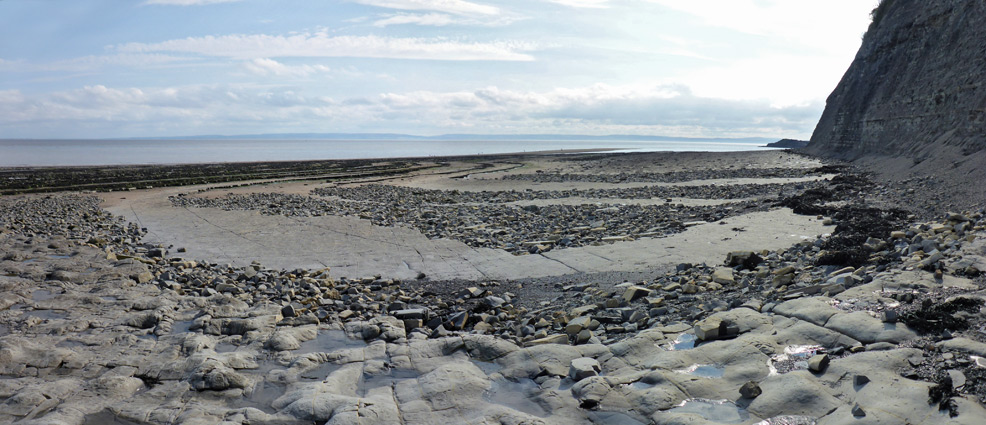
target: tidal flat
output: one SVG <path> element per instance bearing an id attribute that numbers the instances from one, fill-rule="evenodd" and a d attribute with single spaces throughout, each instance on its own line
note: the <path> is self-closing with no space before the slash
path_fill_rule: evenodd
<path id="1" fill-rule="evenodd" d="M 986 312 L 983 308 L 986 261 L 986 218 L 981 211 L 957 211 L 941 216 L 872 200 L 907 193 L 908 187 L 877 183 L 848 166 L 784 151 L 716 153 L 584 153 L 191 166 L 7 169 L 0 213 L 0 422 L 60 424 L 133 423 L 137 424 L 470 423 L 482 424 L 661 423 L 731 424 L 982 423 L 986 420 Z"/>

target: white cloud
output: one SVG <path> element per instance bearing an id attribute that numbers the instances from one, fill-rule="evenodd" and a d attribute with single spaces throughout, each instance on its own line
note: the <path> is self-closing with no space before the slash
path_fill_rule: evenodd
<path id="1" fill-rule="evenodd" d="M 142 4 L 147 5 L 167 5 L 190 6 L 206 5 L 211 4 L 233 2 L 237 2 L 242 0 L 147 0 Z"/>
<path id="2" fill-rule="evenodd" d="M 40 95 L 26 95 L 16 90 L 0 91 L 0 126 L 34 135 L 39 127 L 67 133 L 44 136 L 76 136 L 79 128 L 95 129 L 87 137 L 140 135 L 272 132 L 375 132 L 436 133 L 466 131 L 482 133 L 503 133 L 662 134 L 674 136 L 807 136 L 821 111 L 821 102 L 804 106 L 775 108 L 766 101 L 742 101 L 696 96 L 685 86 L 642 84 L 617 86 L 598 84 L 589 86 L 536 91 L 505 90 L 494 86 L 471 91 L 386 93 L 338 100 L 296 89 L 227 85 L 194 86 L 150 89 L 95 86 Z"/>
<path id="3" fill-rule="evenodd" d="M 371 24 L 376 27 L 386 27 L 392 25 L 401 25 L 438 26 L 438 27 L 455 25 L 458 26 L 478 26 L 493 27 L 509 25 L 523 18 L 516 16 L 510 16 L 500 15 L 496 16 L 470 17 L 453 16 L 448 14 L 438 13 L 415 14 L 411 13 L 400 13 L 402 14 L 386 15 Z"/>
<path id="4" fill-rule="evenodd" d="M 427 26 L 446 26 L 457 22 L 450 15 L 437 13 L 430 13 L 428 14 L 404 14 L 392 15 L 385 18 L 374 21 L 372 26 L 381 27 L 392 25 L 413 24 Z"/>
<path id="5" fill-rule="evenodd" d="M 497 7 L 459 0 L 353 0 L 358 3 L 368 5 L 385 8 L 404 10 L 421 10 L 434 11 L 466 16 L 475 15 L 496 15 L 501 12 Z"/>
<path id="6" fill-rule="evenodd" d="M 533 61 L 534 57 L 522 52 L 534 50 L 534 44 L 521 42 L 464 42 L 441 38 L 400 38 L 373 36 L 329 36 L 325 31 L 286 36 L 274 35 L 237 35 L 194 37 L 166 41 L 158 43 L 130 43 L 117 46 L 118 51 L 126 53 L 177 52 L 211 56 L 250 59 L 260 57 L 352 57 L 472 61 L 481 60 L 504 61 Z"/>
<path id="7" fill-rule="evenodd" d="M 571 7 L 580 8 L 604 8 L 608 7 L 609 0 L 546 0 L 546 1 Z"/>
<path id="8" fill-rule="evenodd" d="M 844 61 L 823 57 L 816 57 L 793 54 L 775 54 L 761 57 L 746 59 L 725 64 L 718 64 L 699 70 L 694 70 L 680 77 L 679 81 L 689 85 L 699 96 L 712 96 L 734 100 L 749 99 L 767 99 L 773 106 L 787 106 L 804 104 L 816 101 L 827 95 L 827 91 L 836 86 L 849 63 L 848 59 Z"/>
<path id="9" fill-rule="evenodd" d="M 323 65 L 304 65 L 290 66 L 268 58 L 256 58 L 246 62 L 243 65 L 246 70 L 254 74 L 262 76 L 279 76 L 304 77 L 319 73 L 326 73 L 332 70 L 328 67 Z"/>
<path id="10" fill-rule="evenodd" d="M 120 66 L 140 68 L 172 64 L 182 62 L 186 62 L 190 59 L 171 55 L 159 54 L 112 54 L 110 55 L 93 55 L 52 62 L 47 64 L 37 66 L 37 69 L 47 71 L 87 71 L 114 66 Z"/>
<path id="11" fill-rule="evenodd" d="M 190 62 L 191 58 L 162 54 L 155 54 L 124 54 L 94 55 L 53 61 L 45 63 L 33 63 L 21 60 L 15 61 L 5 61 L 0 58 L 0 71 L 21 72 L 63 72 L 76 73 L 96 71 L 121 67 L 134 68 L 151 68 L 186 63 Z"/>
<path id="12" fill-rule="evenodd" d="M 646 0 L 697 17 L 708 25 L 727 28 L 751 34 L 771 36 L 828 51 L 841 52 L 846 45 L 858 45 L 862 34 L 869 22 L 869 11 L 877 4 L 877 0 L 821 0 L 801 1 L 779 0 L 714 0 L 692 1 L 668 0 Z M 851 31 L 836 31 L 835 28 L 859 28 L 858 33 Z"/>

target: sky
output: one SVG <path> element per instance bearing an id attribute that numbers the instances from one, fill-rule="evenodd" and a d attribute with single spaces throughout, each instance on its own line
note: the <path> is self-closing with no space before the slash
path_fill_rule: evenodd
<path id="1" fill-rule="evenodd" d="M 830 94 L 856 54 L 876 0 L 137 0 L 0 0 L 0 138 L 97 138 L 282 133 L 526 134 L 653 135 L 684 137 L 809 137 Z"/>

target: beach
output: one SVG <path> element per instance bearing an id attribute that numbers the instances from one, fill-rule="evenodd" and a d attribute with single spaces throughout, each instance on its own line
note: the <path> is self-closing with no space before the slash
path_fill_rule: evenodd
<path id="1" fill-rule="evenodd" d="M 490 424 L 621 423 L 782 424 L 877 423 L 981 423 L 985 419 L 986 345 L 975 341 L 984 324 L 982 271 L 986 271 L 983 211 L 941 212 L 887 203 L 909 187 L 873 181 L 850 166 L 783 150 L 746 152 L 581 152 L 236 164 L 5 169 L 0 214 L 0 279 L 5 291 L 0 303 L 0 422 L 84 424 L 109 423 L 465 423 Z"/>

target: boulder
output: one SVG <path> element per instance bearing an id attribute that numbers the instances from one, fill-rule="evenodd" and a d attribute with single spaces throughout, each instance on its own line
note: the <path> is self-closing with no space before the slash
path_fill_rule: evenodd
<path id="1" fill-rule="evenodd" d="M 744 269 L 749 270 L 755 269 L 763 260 L 759 255 L 751 251 L 736 251 L 728 253 L 726 263 L 730 267 L 735 267 L 740 266 Z"/>
<path id="2" fill-rule="evenodd" d="M 572 359 L 569 373 L 569 377 L 576 381 L 580 381 L 583 379 L 593 376 L 597 376 L 601 369 L 601 368 L 597 360 L 591 358 L 584 357 L 580 358 Z"/>
<path id="3" fill-rule="evenodd" d="M 712 276 L 713 281 L 720 284 L 725 285 L 734 284 L 735 281 L 732 268 L 720 267 L 715 270 Z"/>
<path id="4" fill-rule="evenodd" d="M 823 373 L 828 366 L 830 362 L 830 357 L 826 354 L 819 354 L 821 355 L 816 355 L 810 358 L 808 362 L 808 368 L 813 372 L 818 373 Z"/>
<path id="5" fill-rule="evenodd" d="M 739 392 L 742 398 L 747 399 L 753 399 L 757 397 L 762 394 L 762 390 L 756 382 L 752 381 L 749 381 L 740 387 Z"/>
<path id="6" fill-rule="evenodd" d="M 628 303 L 632 302 L 636 300 L 650 295 L 652 291 L 646 288 L 638 286 L 629 286 L 625 291 L 623 297 L 624 301 Z"/>
<path id="7" fill-rule="evenodd" d="M 209 390 L 220 391 L 235 388 L 246 388 L 249 381 L 246 377 L 236 372 L 215 359 L 208 359 L 194 369 L 189 378 L 189 381 L 193 388 L 199 391 Z"/>
<path id="8" fill-rule="evenodd" d="M 720 329 L 724 323 L 722 320 L 715 318 L 709 318 L 695 324 L 693 330 L 694 328 L 695 335 L 699 340 L 706 341 L 715 340 L 721 336 Z"/>

